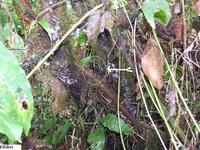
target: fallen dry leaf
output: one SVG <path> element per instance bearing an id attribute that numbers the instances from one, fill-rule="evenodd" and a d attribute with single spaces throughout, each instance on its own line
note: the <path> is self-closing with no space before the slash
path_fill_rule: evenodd
<path id="1" fill-rule="evenodd" d="M 200 0 L 192 0 L 192 6 L 198 16 L 200 16 Z"/>
<path id="2" fill-rule="evenodd" d="M 120 51 L 121 50 L 125 49 L 126 44 L 126 40 L 124 36 L 125 35 L 120 34 L 118 38 L 117 37 L 117 42 L 116 43 Z"/>
<path id="3" fill-rule="evenodd" d="M 157 89 L 160 90 L 163 86 L 164 83 L 162 78 L 163 70 L 164 60 L 163 62 L 163 57 L 155 41 L 151 38 L 150 38 L 147 43 L 145 48 L 141 59 L 141 63 L 143 71 L 148 78 Z"/>
<path id="4" fill-rule="evenodd" d="M 169 91 L 166 97 L 169 103 L 168 105 L 169 107 L 169 113 L 167 117 L 167 121 L 168 120 L 175 114 L 176 110 L 176 95 L 175 91 Z"/>
<path id="5" fill-rule="evenodd" d="M 114 19 L 111 12 L 110 11 L 106 11 L 102 14 L 101 10 L 96 11 L 90 18 L 89 18 L 86 29 L 85 31 L 89 41 L 91 41 L 95 42 L 97 39 L 98 35 L 102 32 L 104 32 L 104 29 L 108 29 L 106 30 L 111 31 L 112 28 L 114 24 Z"/>
<path id="6" fill-rule="evenodd" d="M 116 13 L 115 20 L 115 24 L 116 26 L 127 25 L 128 24 L 128 20 L 126 15 L 122 10 L 118 10 Z"/>
<path id="7" fill-rule="evenodd" d="M 89 41 L 92 41 L 90 40 L 95 41 L 97 39 L 99 32 L 99 27 L 101 19 L 101 11 L 99 10 L 95 12 L 94 12 L 92 16 L 89 18 L 86 29 L 86 34 Z"/>
<path id="8" fill-rule="evenodd" d="M 108 29 L 106 30 L 111 31 L 112 28 L 114 24 L 114 19 L 112 15 L 112 12 L 110 11 L 105 11 L 101 18 L 101 21 L 99 29 L 100 33 L 104 31 L 104 29 Z"/>

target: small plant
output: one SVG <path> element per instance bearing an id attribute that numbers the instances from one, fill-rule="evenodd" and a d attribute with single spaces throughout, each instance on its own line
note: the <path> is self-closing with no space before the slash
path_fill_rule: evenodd
<path id="1" fill-rule="evenodd" d="M 119 122 L 117 121 L 120 121 L 120 123 L 122 134 L 127 135 L 127 136 L 132 134 L 132 131 L 128 124 L 125 123 L 122 119 L 118 120 L 117 116 L 112 114 L 108 114 L 100 120 L 100 124 L 101 123 L 103 127 L 98 127 L 91 133 L 89 135 L 87 139 L 87 140 L 91 147 L 91 149 L 99 150 L 103 150 L 104 149 L 105 137 L 106 128 L 110 130 L 108 131 L 114 132 L 119 134 L 120 133 L 119 126 Z"/>

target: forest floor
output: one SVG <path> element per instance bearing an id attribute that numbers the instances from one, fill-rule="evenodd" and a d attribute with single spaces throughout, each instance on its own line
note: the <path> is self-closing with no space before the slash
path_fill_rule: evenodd
<path id="1" fill-rule="evenodd" d="M 170 3 L 169 8 L 171 14 L 170 21 L 165 25 L 156 21 L 154 30 L 149 20 L 145 18 L 145 10 L 153 11 L 154 5 L 148 4 L 149 8 L 145 9 L 144 2 L 138 3 L 133 0 L 107 1 L 103 3 L 97 0 L 72 1 L 52 0 L 26 1 L 21 1 L 13 11 L 18 15 L 24 28 L 23 31 L 18 29 L 18 33 L 23 37 L 27 50 L 16 53 L 20 60 L 22 68 L 26 70 L 27 76 L 31 84 L 34 98 L 34 112 L 31 129 L 29 136 L 23 138 L 23 149 L 51 149 L 84 150 L 88 149 L 107 150 L 139 150 L 182 149 L 195 150 L 199 148 L 200 94 L 200 56 L 199 45 L 200 31 L 198 12 L 200 8 L 198 1 L 186 2 L 182 0 Z M 153 18 L 160 17 L 157 13 L 166 14 L 164 19 L 168 18 L 166 10 L 158 12 L 154 12 Z"/>

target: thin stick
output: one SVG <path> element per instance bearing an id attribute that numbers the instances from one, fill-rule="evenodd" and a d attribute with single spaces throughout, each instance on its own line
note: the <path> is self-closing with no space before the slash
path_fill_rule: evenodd
<path id="1" fill-rule="evenodd" d="M 120 117 L 120 97 L 121 89 L 120 91 L 121 85 L 121 74 L 120 76 L 121 72 L 119 70 L 118 75 L 118 85 L 117 100 L 117 112 L 118 122 L 120 137 L 123 148 L 123 150 L 127 150 L 126 149 L 123 138 L 121 126 Z M 119 51 L 119 55 L 118 66 L 120 70 L 121 67 L 121 54 Z"/>
<path id="2" fill-rule="evenodd" d="M 54 54 L 54 53 L 58 48 L 61 44 L 67 37 L 68 36 L 81 24 L 85 21 L 84 20 L 88 18 L 92 13 L 101 8 L 104 4 L 103 3 L 95 7 L 84 15 L 81 19 L 72 26 L 64 35 L 55 45 L 52 49 L 53 50 L 48 51 L 50 52 L 45 55 L 45 56 L 35 67 L 27 76 L 28 80 L 33 74 L 33 72 L 34 74 L 36 70 L 37 71 L 42 64 L 52 55 Z"/>
<path id="3" fill-rule="evenodd" d="M 186 102 L 184 97 L 183 96 L 181 91 L 175 78 L 170 67 L 168 62 L 166 58 L 164 56 L 164 60 L 166 64 L 168 70 L 172 79 L 172 81 L 179 95 L 182 102 L 186 109 L 188 113 L 191 118 L 191 119 L 196 127 L 197 131 L 200 132 L 200 128 L 192 113 L 189 108 Z M 164 55 L 163 49 L 162 48 L 158 40 L 155 30 L 153 30 L 153 33 L 156 41 L 159 47 L 159 50 L 160 48 L 162 54 Z"/>
<path id="4" fill-rule="evenodd" d="M 184 0 L 181 0 L 182 9 L 182 13 L 183 27 L 183 38 L 184 36 L 183 41 L 183 52 L 187 51 L 186 50 L 187 44 L 187 31 L 186 26 L 185 11 L 185 7 Z M 183 65 L 182 74 L 181 81 L 182 79 L 181 83 L 181 87 L 180 85 L 182 91 L 184 88 L 184 83 L 186 79 L 186 77 L 185 77 L 187 73 L 187 67 L 185 63 Z M 187 85 L 186 87 L 186 92 L 187 90 Z"/>
<path id="5" fill-rule="evenodd" d="M 52 9 L 59 5 L 61 5 L 65 3 L 67 3 L 67 1 L 65 0 L 62 1 L 57 3 L 45 9 L 41 12 L 40 12 L 36 18 L 37 21 L 39 17 L 44 15 Z"/>

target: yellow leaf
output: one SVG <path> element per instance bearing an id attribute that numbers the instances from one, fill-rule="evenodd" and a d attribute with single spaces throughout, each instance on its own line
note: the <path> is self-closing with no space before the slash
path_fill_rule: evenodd
<path id="1" fill-rule="evenodd" d="M 164 60 L 163 62 L 163 57 L 156 43 L 153 39 L 150 38 L 147 43 L 142 56 L 141 63 L 143 71 L 148 78 L 157 89 L 160 90 L 163 86 L 164 83 L 162 78 L 163 70 Z"/>

